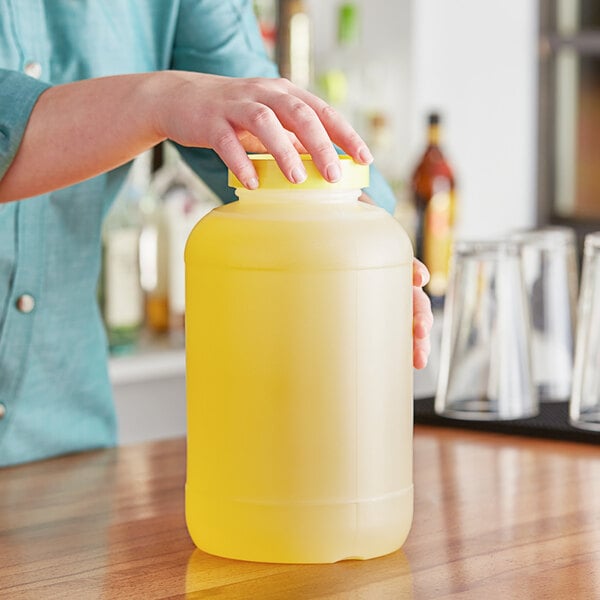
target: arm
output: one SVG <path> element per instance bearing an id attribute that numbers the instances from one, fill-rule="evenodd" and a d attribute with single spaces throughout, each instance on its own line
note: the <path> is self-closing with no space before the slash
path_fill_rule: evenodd
<path id="1" fill-rule="evenodd" d="M 88 80 L 54 87 L 44 86 L 31 109 L 19 143 L 0 181 L 0 201 L 16 200 L 48 192 L 83 180 L 125 163 L 161 139 L 142 115 L 150 110 L 142 89 L 149 84 L 146 74 Z M 27 88 L 33 80 L 24 75 L 9 73 L 16 87 Z"/>
<path id="2" fill-rule="evenodd" d="M 282 170 L 292 182 L 302 180 L 305 175 L 291 131 L 311 154 L 323 176 L 332 181 L 339 177 L 339 160 L 329 140 L 335 141 L 359 162 L 367 163 L 372 160 L 365 144 L 351 127 L 323 101 L 281 79 L 237 79 L 206 74 L 175 71 L 98 78 L 51 87 L 42 91 L 33 107 L 15 155 L 0 182 L 0 201 L 15 200 L 41 194 L 76 183 L 125 163 L 144 150 L 167 138 L 186 146 L 214 148 L 221 158 L 249 188 L 257 187 L 256 172 L 245 150 L 262 147 L 275 156 Z"/>

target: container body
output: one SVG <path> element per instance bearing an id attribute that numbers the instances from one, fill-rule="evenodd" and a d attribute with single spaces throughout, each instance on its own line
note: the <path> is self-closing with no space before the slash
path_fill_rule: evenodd
<path id="1" fill-rule="evenodd" d="M 197 224 L 186 247 L 186 327 L 188 430 L 186 517 L 191 536 L 198 548 L 219 556 L 258 561 L 306 563 L 334 562 L 345 558 L 370 558 L 394 551 L 404 543 L 412 521 L 412 256 L 409 240 L 397 222 L 382 210 L 356 201 L 357 193 L 337 192 L 333 196 L 317 191 L 242 192 L 240 201 L 214 210 Z"/>

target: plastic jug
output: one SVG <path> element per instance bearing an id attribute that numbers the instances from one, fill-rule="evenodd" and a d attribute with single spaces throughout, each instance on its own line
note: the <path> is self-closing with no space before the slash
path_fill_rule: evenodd
<path id="1" fill-rule="evenodd" d="M 325 563 L 351 558 L 365 559 L 390 553 L 403 545 L 412 521 L 412 247 L 402 227 L 384 210 L 358 201 L 360 188 L 368 186 L 368 168 L 341 156 L 343 178 L 333 185 L 322 178 L 308 156 L 302 158 L 309 176 L 303 184 L 289 184 L 270 155 L 253 155 L 260 183 L 258 190 L 246 191 L 230 172 L 229 184 L 237 188 L 238 201 L 215 209 L 198 222 L 186 245 L 186 342 L 188 422 L 186 520 L 192 540 L 202 550 L 219 556 L 255 561 L 290 563 Z"/>

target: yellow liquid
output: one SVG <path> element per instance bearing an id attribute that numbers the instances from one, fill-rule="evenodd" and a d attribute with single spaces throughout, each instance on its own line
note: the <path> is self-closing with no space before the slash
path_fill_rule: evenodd
<path id="1" fill-rule="evenodd" d="M 215 210 L 193 232 L 186 251 L 187 270 L 186 329 L 188 415 L 188 468 L 186 490 L 186 517 L 190 533 L 197 547 L 219 556 L 269 562 L 332 562 L 347 558 L 368 558 L 392 552 L 403 544 L 412 521 L 412 273 L 410 246 L 396 222 L 380 210 L 352 203 L 346 207 L 249 205 L 242 202 Z"/>

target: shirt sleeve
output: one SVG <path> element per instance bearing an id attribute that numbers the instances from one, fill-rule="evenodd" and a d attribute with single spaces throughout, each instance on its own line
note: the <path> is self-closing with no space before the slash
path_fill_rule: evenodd
<path id="1" fill-rule="evenodd" d="M 32 110 L 41 93 L 51 86 L 19 72 L 4 69 L 0 69 L 0 179 L 4 176 L 16 155 L 22 139 Z"/>
<path id="2" fill-rule="evenodd" d="M 172 63 L 172 69 L 194 71 L 236 77 L 279 77 L 276 65 L 267 57 L 253 9 L 251 0 L 182 0 L 175 35 Z M 207 149 L 188 148 L 177 145 L 178 149 L 185 160 L 213 191 L 226 203 L 236 199 L 233 190 L 227 186 L 227 168 L 215 152 Z M 365 190 L 375 203 L 392 213 L 395 205 L 395 199 L 392 191 L 379 172 L 371 166 L 369 188 Z"/>
<path id="3" fill-rule="evenodd" d="M 389 213 L 393 215 L 396 205 L 396 198 L 394 193 L 389 185 L 375 165 L 371 164 L 370 167 L 370 182 L 369 187 L 364 190 L 375 203 Z"/>

